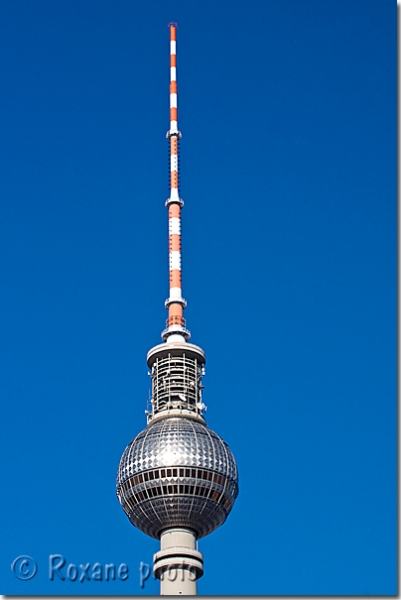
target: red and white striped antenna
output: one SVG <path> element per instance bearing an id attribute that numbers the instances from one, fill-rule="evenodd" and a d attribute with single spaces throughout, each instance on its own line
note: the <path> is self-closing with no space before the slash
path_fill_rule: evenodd
<path id="1" fill-rule="evenodd" d="M 169 23 L 170 32 L 170 128 L 166 135 L 169 141 L 170 161 L 170 195 L 166 202 L 168 210 L 169 230 L 169 297 L 165 303 L 168 313 L 167 326 L 162 335 L 163 341 L 174 342 L 189 341 L 190 333 L 186 328 L 183 313 L 187 303 L 182 296 L 181 255 L 181 210 L 184 204 L 179 195 L 179 178 L 178 163 L 179 141 L 182 135 L 178 128 L 177 78 L 176 73 L 177 68 L 176 51 L 177 23 Z"/>

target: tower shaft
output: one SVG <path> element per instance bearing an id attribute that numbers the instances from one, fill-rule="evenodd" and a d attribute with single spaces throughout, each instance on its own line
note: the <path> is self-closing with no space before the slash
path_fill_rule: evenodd
<path id="1" fill-rule="evenodd" d="M 160 579 L 160 595 L 197 595 L 197 578 L 203 574 L 203 557 L 196 547 L 196 538 L 195 534 L 192 530 L 185 528 L 172 528 L 164 531 L 161 535 L 160 540 L 161 548 L 159 552 L 154 555 L 154 573 L 156 577 Z"/>

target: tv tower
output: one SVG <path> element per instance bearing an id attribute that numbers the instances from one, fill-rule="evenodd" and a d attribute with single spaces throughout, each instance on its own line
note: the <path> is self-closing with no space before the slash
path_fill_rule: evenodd
<path id="1" fill-rule="evenodd" d="M 152 382 L 151 410 L 147 411 L 147 427 L 136 436 L 124 451 L 119 464 L 117 478 L 117 496 L 131 523 L 148 535 L 160 540 L 160 551 L 154 555 L 154 574 L 160 581 L 160 595 L 196 595 L 197 579 L 203 575 L 203 557 L 197 546 L 197 540 L 212 532 L 224 523 L 233 506 L 238 493 L 238 473 L 234 457 L 227 444 L 213 431 L 207 427 L 203 413 L 206 408 L 202 400 L 205 353 L 199 346 L 189 343 L 190 335 L 183 315 L 186 303 L 182 295 L 181 260 L 181 212 L 183 202 L 179 195 L 178 147 L 182 135 L 178 128 L 176 61 L 176 45 L 177 23 L 170 23 L 170 127 L 167 135 L 170 151 L 170 195 L 165 204 L 168 210 L 169 236 L 169 273 L 170 277 L 169 296 L 165 303 L 168 312 L 167 327 L 162 333 L 163 342 L 148 351 L 147 360 Z"/>

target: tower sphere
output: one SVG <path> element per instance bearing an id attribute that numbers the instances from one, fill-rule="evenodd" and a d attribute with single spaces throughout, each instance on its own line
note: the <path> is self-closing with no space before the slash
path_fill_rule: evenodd
<path id="1" fill-rule="evenodd" d="M 192 529 L 198 538 L 204 537 L 223 524 L 232 508 L 238 493 L 238 473 L 234 457 L 227 444 L 213 431 L 195 419 L 176 417 L 168 417 L 155 422 L 138 434 L 126 448 L 120 461 L 117 477 L 117 495 L 124 510 L 132 524 L 150 536 L 158 538 L 163 530 L 172 527 L 183 527 Z"/>

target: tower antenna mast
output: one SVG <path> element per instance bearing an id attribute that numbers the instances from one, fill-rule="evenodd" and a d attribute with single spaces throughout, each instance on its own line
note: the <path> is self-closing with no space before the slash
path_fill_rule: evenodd
<path id="1" fill-rule="evenodd" d="M 170 33 L 170 127 L 166 135 L 169 141 L 170 161 L 170 195 L 166 202 L 168 210 L 169 230 L 169 297 L 165 303 L 168 313 L 167 326 L 162 335 L 163 341 L 189 341 L 190 333 L 186 328 L 183 313 L 187 303 L 182 296 L 181 253 L 181 210 L 183 206 L 183 201 L 179 196 L 179 141 L 183 137 L 178 128 L 178 100 L 177 77 L 177 54 L 176 50 L 177 38 L 177 23 L 169 23 Z"/>

